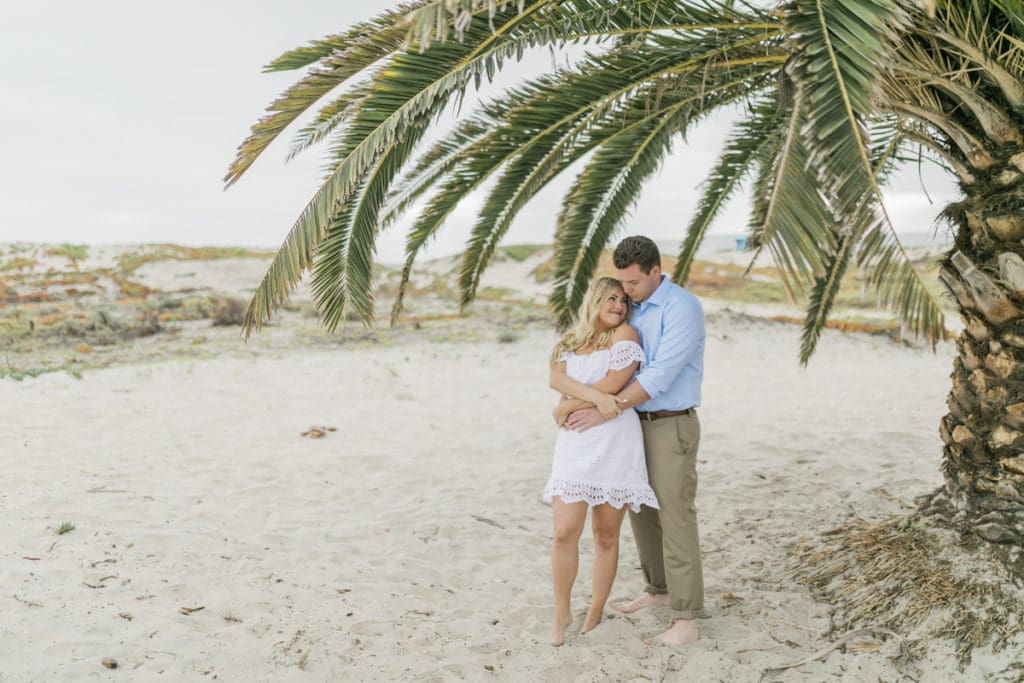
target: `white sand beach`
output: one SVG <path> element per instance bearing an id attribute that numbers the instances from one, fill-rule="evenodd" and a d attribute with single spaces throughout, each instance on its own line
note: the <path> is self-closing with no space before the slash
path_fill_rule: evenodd
<path id="1" fill-rule="evenodd" d="M 402 333 L 354 334 L 301 344 L 282 323 L 243 343 L 235 330 L 183 323 L 174 341 L 184 354 L 135 352 L 135 360 L 71 374 L 56 371 L 20 381 L 0 378 L 0 447 L 4 471 L 0 497 L 0 680 L 437 681 L 794 681 L 997 680 L 1022 650 L 978 651 L 963 671 L 949 646 L 938 640 L 914 674 L 899 667 L 891 639 L 877 648 L 840 648 L 802 666 L 766 673 L 766 669 L 804 659 L 829 645 L 830 609 L 787 573 L 791 545 L 855 517 L 875 521 L 895 514 L 941 483 L 939 427 L 954 349 L 950 343 L 932 351 L 900 345 L 884 337 L 827 331 L 807 369 L 796 362 L 800 327 L 743 315 L 706 300 L 708 331 L 698 498 L 709 612 L 697 644 L 675 650 L 644 643 L 668 624 L 666 611 L 614 614 L 588 636 L 571 635 L 562 649 L 548 645 L 550 509 L 540 500 L 556 434 L 548 414 L 556 396 L 547 386 L 547 355 L 556 335 L 543 315 L 517 319 L 510 329 L 499 305 L 481 308 L 471 318 L 406 324 Z M 613 599 L 636 594 L 643 586 L 627 523 Z M 588 600 L 592 545 L 585 537 L 573 605 L 579 624 Z M 184 272 L 220 272 L 217 262 L 193 263 Z M 332 428 L 321 439 L 300 435 L 312 427 Z M 76 528 L 58 537 L 53 529 L 67 520 Z"/>

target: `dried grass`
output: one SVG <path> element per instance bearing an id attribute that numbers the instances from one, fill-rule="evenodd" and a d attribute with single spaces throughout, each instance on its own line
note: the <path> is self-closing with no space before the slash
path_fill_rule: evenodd
<path id="1" fill-rule="evenodd" d="M 988 645 L 997 651 L 1016 633 L 1024 630 L 1024 614 L 1019 591 L 1024 582 L 1024 570 L 1007 563 L 1004 549 L 973 541 L 973 537 L 940 527 L 935 520 L 916 512 L 909 516 L 873 523 L 858 519 L 796 546 L 792 553 L 795 577 L 810 587 L 816 598 L 833 604 L 833 633 L 842 633 L 868 624 L 906 635 L 906 654 L 912 659 L 923 655 L 932 638 L 951 638 L 962 666 L 969 663 L 973 649 Z"/>

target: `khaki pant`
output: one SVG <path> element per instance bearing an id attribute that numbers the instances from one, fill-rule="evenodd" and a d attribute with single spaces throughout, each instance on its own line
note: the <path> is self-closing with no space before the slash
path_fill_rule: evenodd
<path id="1" fill-rule="evenodd" d="M 675 619 L 705 618 L 703 579 L 695 502 L 697 486 L 696 459 L 700 435 L 700 425 L 696 414 L 642 421 L 647 466 L 650 483 L 658 499 L 660 511 L 644 506 L 639 513 L 630 512 L 630 520 L 647 586 L 645 590 L 650 593 L 669 595 Z"/>

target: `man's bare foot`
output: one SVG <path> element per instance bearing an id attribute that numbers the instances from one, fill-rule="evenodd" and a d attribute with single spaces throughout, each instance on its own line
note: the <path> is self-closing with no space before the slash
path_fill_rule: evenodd
<path id="1" fill-rule="evenodd" d="M 650 606 L 666 607 L 671 605 L 670 597 L 666 594 L 657 594 L 645 592 L 642 596 L 632 600 L 624 602 L 612 603 L 612 607 L 617 610 L 626 613 L 632 613 Z"/>
<path id="2" fill-rule="evenodd" d="M 652 645 L 662 644 L 672 646 L 679 646 L 694 642 L 698 639 L 698 632 L 696 620 L 688 619 L 681 619 L 674 622 L 673 626 L 659 636 L 647 642 Z"/>
<path id="3" fill-rule="evenodd" d="M 551 626 L 550 633 L 551 644 L 556 647 L 563 645 L 564 641 L 564 635 L 566 630 L 573 620 L 573 614 L 569 613 L 561 617 L 556 614 Z"/>
<path id="4" fill-rule="evenodd" d="M 600 612 L 595 615 L 588 613 L 583 626 L 580 632 L 580 635 L 584 635 L 595 629 L 600 623 L 604 614 Z"/>

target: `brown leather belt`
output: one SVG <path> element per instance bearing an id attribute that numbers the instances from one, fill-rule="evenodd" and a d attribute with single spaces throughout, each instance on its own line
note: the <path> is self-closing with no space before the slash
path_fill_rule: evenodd
<path id="1" fill-rule="evenodd" d="M 648 412 L 637 411 L 637 414 L 641 420 L 652 421 L 657 419 L 695 414 L 696 412 L 695 408 L 690 407 L 684 410 L 673 411 L 667 410 Z"/>

